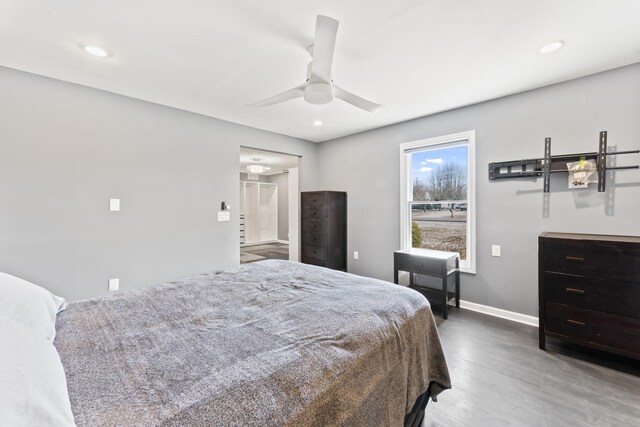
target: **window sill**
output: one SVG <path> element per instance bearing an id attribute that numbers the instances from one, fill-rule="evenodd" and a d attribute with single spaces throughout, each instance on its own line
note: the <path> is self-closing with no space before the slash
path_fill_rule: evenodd
<path id="1" fill-rule="evenodd" d="M 469 267 L 460 267 L 460 272 L 466 274 L 472 275 L 476 275 L 476 270 Z"/>

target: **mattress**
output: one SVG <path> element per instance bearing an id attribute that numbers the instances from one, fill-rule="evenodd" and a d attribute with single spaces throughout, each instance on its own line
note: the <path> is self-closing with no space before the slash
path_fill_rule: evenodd
<path id="1" fill-rule="evenodd" d="M 450 386 L 448 371 L 429 303 L 420 293 L 391 283 L 289 261 L 270 260 L 243 265 L 239 269 L 215 271 L 171 282 L 73 303 L 58 316 L 56 345 L 65 369 L 73 413 L 78 426 L 400 426 L 418 396 L 429 390 L 433 398 Z"/>

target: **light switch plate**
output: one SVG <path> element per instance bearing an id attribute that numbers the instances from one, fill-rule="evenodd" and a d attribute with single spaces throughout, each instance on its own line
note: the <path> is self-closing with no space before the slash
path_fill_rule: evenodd
<path id="1" fill-rule="evenodd" d="M 223 222 L 230 221 L 230 212 L 226 211 L 221 211 L 223 212 L 218 212 L 217 220 L 220 222 Z"/>
<path id="2" fill-rule="evenodd" d="M 110 210 L 111 211 L 120 211 L 120 199 L 110 199 L 110 204 L 109 202 Z"/>
<path id="3" fill-rule="evenodd" d="M 499 245 L 492 245 L 492 256 L 496 257 L 500 257 L 501 255 L 501 246 Z"/>
<path id="4" fill-rule="evenodd" d="M 111 292 L 120 290 L 119 289 L 119 279 L 117 278 L 115 279 L 110 279 L 109 282 L 109 291 Z"/>
<path id="5" fill-rule="evenodd" d="M 353 254 L 353 256 L 354 260 L 358 260 L 359 258 L 359 253 L 358 251 L 354 251 Z"/>

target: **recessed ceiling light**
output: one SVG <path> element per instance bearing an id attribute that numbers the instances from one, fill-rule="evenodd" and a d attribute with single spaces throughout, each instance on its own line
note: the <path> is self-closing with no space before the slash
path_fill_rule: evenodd
<path id="1" fill-rule="evenodd" d="M 316 126 L 321 126 L 323 124 L 322 120 L 317 119 L 313 121 L 313 125 Z"/>
<path id="2" fill-rule="evenodd" d="M 109 56 L 109 53 L 104 49 L 100 47 L 92 45 L 83 45 L 83 50 L 88 53 L 95 56 L 103 58 Z"/>
<path id="3" fill-rule="evenodd" d="M 555 51 L 561 48 L 566 43 L 563 41 L 557 41 L 550 43 L 540 48 L 539 53 L 544 54 L 550 53 Z"/>
<path id="4" fill-rule="evenodd" d="M 246 167 L 248 172 L 251 173 L 261 174 L 265 172 L 270 170 L 271 168 L 267 166 L 258 164 L 251 164 Z"/>

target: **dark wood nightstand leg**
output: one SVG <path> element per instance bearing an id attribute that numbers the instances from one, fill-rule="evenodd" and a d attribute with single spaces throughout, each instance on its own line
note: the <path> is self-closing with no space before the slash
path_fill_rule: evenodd
<path id="1" fill-rule="evenodd" d="M 397 284 L 398 284 L 399 280 L 398 279 L 398 269 L 396 268 L 394 268 L 394 283 Z"/>
<path id="2" fill-rule="evenodd" d="M 448 291 L 447 282 L 448 282 L 446 274 L 445 273 L 445 277 L 442 279 L 443 299 L 443 319 L 448 319 Z"/>
<path id="3" fill-rule="evenodd" d="M 457 259 L 456 262 L 456 266 L 457 270 L 455 273 L 455 294 L 456 292 L 455 299 L 455 303 L 457 308 L 461 307 L 460 306 L 460 276 L 459 263 L 459 259 Z"/>
<path id="4" fill-rule="evenodd" d="M 412 287 L 414 286 L 414 274 L 413 272 L 409 272 L 410 277 L 409 282 L 409 286 Z"/>

